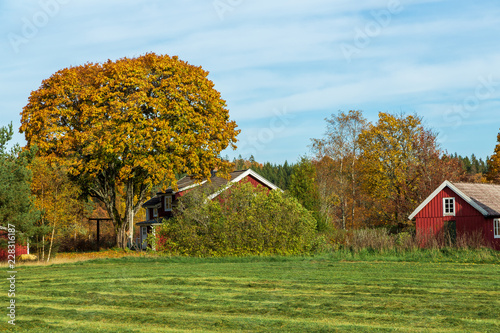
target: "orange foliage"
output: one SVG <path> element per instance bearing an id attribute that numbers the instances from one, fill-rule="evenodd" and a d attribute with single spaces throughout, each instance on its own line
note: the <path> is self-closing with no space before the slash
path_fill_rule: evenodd
<path id="1" fill-rule="evenodd" d="M 231 163 L 219 159 L 220 152 L 229 146 L 234 146 L 238 132 L 235 121 L 230 121 L 226 104 L 211 81 L 207 79 L 208 72 L 177 58 L 150 53 L 136 58 L 125 58 L 100 64 L 88 63 L 84 65 L 62 69 L 44 81 L 39 89 L 31 93 L 28 104 L 23 108 L 21 131 L 25 133 L 28 146 L 37 145 L 41 154 L 64 162 L 72 176 L 78 179 L 90 194 L 103 202 L 115 225 L 118 244 L 124 247 L 125 233 L 153 185 L 176 186 L 176 174 L 186 173 L 200 179 L 210 177 L 210 171 L 215 168 L 225 172 L 231 168 Z M 126 208 L 123 214 L 119 208 L 119 188 L 123 193 Z"/>

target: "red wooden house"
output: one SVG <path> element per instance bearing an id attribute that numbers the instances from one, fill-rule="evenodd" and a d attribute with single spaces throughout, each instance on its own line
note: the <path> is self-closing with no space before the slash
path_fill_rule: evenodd
<path id="1" fill-rule="evenodd" d="M 16 257 L 22 254 L 26 254 L 30 252 L 29 251 L 28 247 L 23 245 L 19 244 L 16 243 L 15 251 L 15 255 Z M 0 261 L 7 261 L 9 253 L 8 254 L 8 249 L 7 247 L 5 248 L 0 248 Z M 5 226 L 0 226 L 0 238 L 5 239 L 7 242 L 8 238 L 8 230 Z"/>
<path id="2" fill-rule="evenodd" d="M 231 172 L 229 180 L 213 175 L 210 179 L 210 183 L 207 179 L 200 183 L 188 176 L 184 177 L 177 182 L 178 190 L 176 191 L 169 187 L 165 192 L 160 192 L 141 206 L 146 209 L 146 221 L 135 223 L 140 227 L 139 242 L 144 250 L 147 245 L 145 241 L 149 233 L 154 233 L 155 227 L 161 225 L 163 219 L 167 219 L 173 217 L 172 209 L 176 204 L 177 200 L 191 190 L 197 187 L 212 186 L 217 189 L 223 188 L 225 190 L 229 188 L 234 184 L 240 182 L 250 182 L 254 187 L 262 186 L 271 190 L 279 189 L 278 187 L 252 170 L 249 169 Z M 216 198 L 221 192 L 216 192 L 209 196 L 210 200 Z"/>
<path id="3" fill-rule="evenodd" d="M 415 219 L 417 233 L 429 233 L 436 234 L 446 229 L 456 233 L 457 236 L 470 234 L 476 232 L 480 233 L 484 238 L 485 243 L 500 251 L 500 185 L 486 184 L 460 183 L 453 183 L 445 181 L 408 217 L 411 220 Z"/>

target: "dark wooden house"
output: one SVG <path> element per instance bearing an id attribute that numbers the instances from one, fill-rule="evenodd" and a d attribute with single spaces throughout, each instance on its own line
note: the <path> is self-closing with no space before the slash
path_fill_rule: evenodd
<path id="1" fill-rule="evenodd" d="M 252 170 L 249 169 L 231 172 L 229 180 L 224 178 L 219 177 L 214 174 L 210 179 L 210 181 L 206 180 L 199 182 L 188 176 L 184 177 L 177 182 L 178 190 L 174 191 L 171 187 L 164 192 L 160 192 L 141 206 L 146 209 L 146 220 L 141 222 L 136 223 L 140 228 L 139 241 L 143 250 L 148 246 L 145 241 L 149 233 L 154 233 L 155 227 L 160 225 L 164 219 L 170 219 L 173 215 L 173 209 L 176 205 L 178 199 L 194 188 L 203 187 L 209 187 L 215 189 L 221 189 L 225 190 L 230 188 L 234 184 L 240 182 L 250 182 L 254 187 L 262 186 L 271 190 L 279 189 L 278 187 Z M 218 196 L 221 192 L 214 192 L 209 197 L 210 201 Z"/>

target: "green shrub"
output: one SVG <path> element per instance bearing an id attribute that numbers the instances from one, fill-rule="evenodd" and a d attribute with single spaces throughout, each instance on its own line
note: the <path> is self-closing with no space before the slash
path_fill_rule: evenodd
<path id="1" fill-rule="evenodd" d="M 299 254 L 309 252 L 314 245 L 316 222 L 311 213 L 301 206 L 297 200 L 279 191 L 268 191 L 263 188 L 256 188 L 249 183 L 234 184 L 229 190 L 223 191 L 215 200 L 209 200 L 207 194 L 213 193 L 213 189 L 204 193 L 197 190 L 192 191 L 182 198 L 177 209 L 175 218 L 165 221 L 158 232 L 160 240 L 159 250 L 171 255 L 217 256 L 268 255 L 272 254 L 283 255 Z"/>

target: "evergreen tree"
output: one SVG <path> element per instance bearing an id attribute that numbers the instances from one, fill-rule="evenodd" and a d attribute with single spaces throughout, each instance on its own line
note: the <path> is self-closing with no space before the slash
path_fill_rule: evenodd
<path id="1" fill-rule="evenodd" d="M 33 203 L 34 198 L 31 194 L 30 188 L 31 174 L 28 165 L 34 155 L 34 150 L 21 151 L 17 145 L 8 152 L 5 144 L 12 138 L 13 132 L 12 123 L 9 126 L 0 128 L 0 219 L 2 226 L 7 227 L 14 224 L 16 231 L 16 239 L 18 243 L 25 241 L 36 233 L 35 224 L 41 213 L 35 209 Z"/>
<path id="2" fill-rule="evenodd" d="M 466 155 L 466 157 L 462 159 L 462 161 L 463 169 L 467 172 L 465 173 L 471 174 L 472 164 L 469 158 Z"/>
<path id="3" fill-rule="evenodd" d="M 288 188 L 290 180 L 294 165 L 288 163 L 286 160 L 283 165 L 278 165 L 267 162 L 261 165 L 255 162 L 252 166 L 253 170 L 279 187 L 280 189 L 285 190 Z"/>
<path id="4" fill-rule="evenodd" d="M 316 169 L 312 162 L 307 157 L 303 156 L 293 168 L 288 188 L 288 192 L 293 196 L 301 203 L 303 207 L 312 212 L 313 215 L 317 221 L 317 225 L 319 229 L 323 229 L 325 225 L 322 222 L 320 211 L 320 201 L 318 185 L 316 179 L 317 178 Z"/>
<path id="5" fill-rule="evenodd" d="M 471 157 L 471 168 L 470 173 L 474 174 L 479 173 L 480 169 L 480 167 L 479 162 L 474 154 L 472 154 Z"/>
<path id="6" fill-rule="evenodd" d="M 487 162 L 481 158 L 477 159 L 477 157 L 473 153 L 470 158 L 467 156 L 464 157 L 456 153 L 450 157 L 459 161 L 461 165 L 462 169 L 466 174 L 468 176 L 476 176 L 479 180 L 483 174 L 484 176 L 488 171 Z M 465 177 L 470 181 L 469 177 Z"/>

